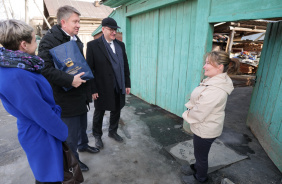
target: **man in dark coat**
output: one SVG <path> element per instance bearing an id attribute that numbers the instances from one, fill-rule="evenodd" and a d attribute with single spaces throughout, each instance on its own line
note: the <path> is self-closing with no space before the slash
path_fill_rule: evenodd
<path id="1" fill-rule="evenodd" d="M 106 18 L 102 20 L 102 29 L 103 35 L 98 39 L 88 42 L 86 58 L 88 63 L 94 74 L 94 78 L 92 81 L 92 97 L 94 100 L 95 109 L 93 119 L 93 135 L 95 138 L 95 145 L 99 148 L 103 148 L 103 143 L 101 138 L 103 134 L 102 129 L 103 116 L 106 110 L 110 111 L 110 123 L 108 136 L 119 142 L 124 140 L 117 133 L 118 125 L 120 117 L 120 113 L 125 104 L 125 94 L 130 94 L 130 75 L 127 57 L 124 43 L 116 39 L 117 28 L 119 28 L 115 20 L 111 18 Z"/>
<path id="2" fill-rule="evenodd" d="M 50 49 L 67 42 L 71 40 L 76 41 L 82 55 L 83 53 L 83 44 L 77 36 L 80 27 L 79 20 L 80 13 L 74 7 L 68 6 L 63 6 L 58 9 L 57 14 L 58 25 L 53 26 L 42 39 L 39 45 L 39 55 L 45 62 L 45 66 L 42 73 L 52 86 L 55 100 L 58 105 L 62 108 L 61 118 L 68 127 L 69 132 L 67 142 L 70 148 L 78 160 L 82 171 L 87 171 L 90 169 L 79 160 L 79 156 L 77 152 L 77 148 L 81 152 L 86 151 L 92 153 L 100 152 L 98 148 L 88 146 L 88 138 L 86 133 L 87 125 L 87 114 L 89 103 L 91 100 L 91 93 L 87 94 L 87 86 L 89 86 L 86 82 L 80 78 L 84 73 L 80 73 L 74 76 L 55 68 L 52 57 L 49 52 Z M 62 87 L 74 87 L 68 91 L 65 91 Z"/>

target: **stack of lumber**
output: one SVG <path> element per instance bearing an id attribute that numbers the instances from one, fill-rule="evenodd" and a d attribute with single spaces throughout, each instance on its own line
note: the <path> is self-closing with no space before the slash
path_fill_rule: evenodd
<path id="1" fill-rule="evenodd" d="M 261 51 L 262 49 L 263 44 L 261 43 L 255 44 L 257 43 L 240 43 L 232 46 L 234 47 L 232 48 L 243 48 L 244 51 Z"/>

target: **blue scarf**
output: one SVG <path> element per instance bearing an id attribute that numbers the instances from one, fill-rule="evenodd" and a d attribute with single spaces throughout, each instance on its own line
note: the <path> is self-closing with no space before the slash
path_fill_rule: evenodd
<path id="1" fill-rule="evenodd" d="M 44 59 L 43 61 L 40 57 L 23 52 L 19 50 L 15 51 L 10 50 L 3 48 L 5 47 L 0 47 L 0 67 L 16 68 L 20 68 L 28 71 L 40 73 L 41 70 L 44 66 Z"/>
<path id="2" fill-rule="evenodd" d="M 103 41 L 109 56 L 115 76 L 115 87 L 118 93 L 119 93 L 121 89 L 122 94 L 125 94 L 125 84 L 124 67 L 124 62 L 122 49 L 120 45 L 119 45 L 115 39 L 113 42 L 115 47 L 116 55 L 112 50 L 112 49 L 107 41 L 105 40 L 104 35 L 102 35 L 102 39 Z"/>

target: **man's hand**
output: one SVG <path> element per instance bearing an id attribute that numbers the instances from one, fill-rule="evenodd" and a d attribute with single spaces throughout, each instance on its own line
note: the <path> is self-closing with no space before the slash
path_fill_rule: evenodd
<path id="1" fill-rule="evenodd" d="M 99 98 L 98 93 L 94 93 L 96 94 L 92 94 L 92 98 L 95 100 L 97 100 L 98 96 Z"/>
<path id="2" fill-rule="evenodd" d="M 130 93 L 130 89 L 132 88 L 126 88 L 126 94 L 129 94 Z"/>
<path id="3" fill-rule="evenodd" d="M 81 84 L 86 82 L 86 80 L 81 79 L 81 76 L 85 74 L 85 72 L 82 72 L 74 76 L 73 83 L 72 81 L 72 86 L 76 88 L 80 86 Z"/>

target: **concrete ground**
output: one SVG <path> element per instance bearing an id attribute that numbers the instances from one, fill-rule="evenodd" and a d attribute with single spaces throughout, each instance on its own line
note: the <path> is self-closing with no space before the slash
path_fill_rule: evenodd
<path id="1" fill-rule="evenodd" d="M 127 95 L 127 106 L 122 110 L 122 115 L 120 125 L 118 132 L 124 139 L 124 143 L 118 143 L 107 137 L 109 112 L 106 112 L 103 128 L 104 134 L 102 138 L 104 142 L 104 148 L 98 154 L 80 153 L 80 157 L 81 161 L 88 165 L 90 170 L 84 173 L 85 184 L 180 184 L 180 164 L 163 148 L 177 143 L 189 140 L 193 137 L 182 130 L 183 119 L 176 116 L 156 106 L 147 103 L 132 95 Z M 237 184 L 281 184 L 282 177 L 281 173 L 269 158 L 252 133 L 245 123 L 247 116 L 252 91 L 252 87 L 237 87 L 228 99 L 228 103 L 226 109 L 226 117 L 224 131 L 222 135 L 219 139 L 227 146 L 240 154 L 249 156 L 247 159 L 237 162 L 216 171 L 210 174 L 212 180 L 208 183 L 219 184 L 223 178 L 227 178 Z M 9 184 L 34 183 L 34 179 L 27 162 L 25 154 L 19 144 L 17 138 L 16 119 L 8 114 L 1 105 L 0 112 L 0 184 Z M 88 114 L 88 132 L 90 145 L 94 147 L 94 137 L 91 135 L 93 108 Z"/>

